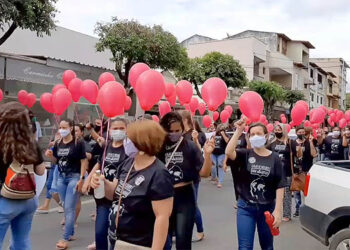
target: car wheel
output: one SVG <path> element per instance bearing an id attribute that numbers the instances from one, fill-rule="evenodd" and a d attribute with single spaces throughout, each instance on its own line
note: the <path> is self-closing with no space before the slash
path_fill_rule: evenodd
<path id="1" fill-rule="evenodd" d="M 329 250 L 350 250 L 350 229 L 343 229 L 335 234 L 332 238 Z"/>

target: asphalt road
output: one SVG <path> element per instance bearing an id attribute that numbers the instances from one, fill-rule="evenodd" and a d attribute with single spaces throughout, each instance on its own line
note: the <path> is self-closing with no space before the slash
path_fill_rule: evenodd
<path id="1" fill-rule="evenodd" d="M 202 180 L 200 188 L 200 197 L 199 202 L 203 217 L 205 233 L 205 239 L 201 242 L 193 244 L 193 249 L 198 250 L 215 250 L 238 249 L 237 244 L 236 219 L 236 211 L 232 207 L 234 198 L 233 191 L 233 186 L 230 173 L 227 173 L 223 188 L 219 189 L 207 180 Z M 48 250 L 55 249 L 56 241 L 62 237 L 62 228 L 59 224 L 62 218 L 62 214 L 58 214 L 55 208 L 48 214 L 34 216 L 32 232 L 32 250 Z M 327 248 L 303 231 L 300 227 L 299 221 L 295 219 L 290 222 L 282 225 L 280 236 L 276 237 L 275 242 L 275 249 L 282 250 L 326 250 Z M 76 231 L 77 240 L 71 243 L 70 249 L 79 250 L 86 249 L 87 245 L 94 241 L 94 222 L 91 221 L 90 214 L 94 211 L 95 207 L 94 201 L 86 197 L 83 200 L 83 206 L 81 214 L 78 221 L 78 227 Z M 3 249 L 7 249 L 10 233 L 8 233 Z M 256 234 L 255 245 L 255 249 L 260 249 L 257 236 Z"/>

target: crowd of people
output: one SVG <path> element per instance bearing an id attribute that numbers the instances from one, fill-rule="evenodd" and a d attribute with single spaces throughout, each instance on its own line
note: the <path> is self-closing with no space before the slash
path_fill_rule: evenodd
<path id="1" fill-rule="evenodd" d="M 166 113 L 158 124 L 146 115 L 132 122 L 120 117 L 108 120 L 96 120 L 94 124 L 78 124 L 68 119 L 61 119 L 58 130 L 45 151 L 45 155 L 51 162 L 44 204 L 38 208 L 38 197 L 32 194 L 32 172 L 38 175 L 44 174 L 43 158 L 35 138 L 32 122 L 28 109 L 15 102 L 0 105 L 0 245 L 1 249 L 7 230 L 11 226 L 12 236 L 10 249 L 31 249 L 30 232 L 34 213 L 48 213 L 52 198 L 56 201 L 63 216 L 64 233 L 56 244 L 56 249 L 68 249 L 70 241 L 75 240 L 76 223 L 81 209 L 81 195 L 92 195 L 96 202 L 95 222 L 95 241 L 88 246 L 89 250 L 138 249 L 191 249 L 193 243 L 204 239 L 203 217 L 197 202 L 201 178 L 211 177 L 210 181 L 220 189 L 224 184 L 225 174 L 229 167 L 234 185 L 234 206 L 237 210 L 238 249 L 253 249 L 255 230 L 258 232 L 261 249 L 273 249 L 273 237 L 265 218 L 265 212 L 270 212 L 274 218 L 273 227 L 278 229 L 282 222 L 286 223 L 299 216 L 299 209 L 302 202 L 302 190 L 290 191 L 294 173 L 307 173 L 316 160 L 349 160 L 350 130 L 324 127 L 314 139 L 311 128 L 300 126 L 287 133 L 285 124 L 276 123 L 273 131 L 269 132 L 264 124 L 254 123 L 248 127 L 244 118 L 224 124 L 213 123 L 207 131 L 203 132 L 199 124 L 188 111 Z M 11 184 L 11 178 L 25 182 L 26 189 Z M 196 237 L 192 238 L 195 224 L 197 231 Z M 14 170 L 19 165 L 22 176 Z M 293 196 L 295 200 L 295 208 L 291 208 Z"/>

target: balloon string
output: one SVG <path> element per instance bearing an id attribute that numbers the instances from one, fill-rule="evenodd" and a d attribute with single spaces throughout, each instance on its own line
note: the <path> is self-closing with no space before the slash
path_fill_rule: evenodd
<path id="1" fill-rule="evenodd" d="M 54 136 L 56 129 L 57 131 L 56 125 L 58 128 L 58 123 L 56 117 L 55 113 L 54 115 L 53 113 L 53 117 L 56 123 L 53 124 L 53 128 L 52 129 L 51 134 L 48 145 L 50 145 L 51 141 L 52 137 L 54 141 Z"/>
<path id="2" fill-rule="evenodd" d="M 95 107 L 97 113 L 98 119 L 101 119 L 100 113 L 96 104 Z"/>
<path id="3" fill-rule="evenodd" d="M 104 171 L 104 167 L 105 163 L 106 152 L 108 141 L 109 132 L 110 124 L 110 117 L 107 122 L 107 130 L 105 142 L 103 155 L 103 159 L 101 167 L 101 172 L 103 175 Z"/>
<path id="4" fill-rule="evenodd" d="M 74 103 L 74 110 L 76 118 L 78 122 L 79 124 L 80 122 L 77 110 L 78 109 L 77 104 L 78 103 Z"/>
<path id="5" fill-rule="evenodd" d="M 101 137 L 103 134 L 103 125 L 104 115 L 103 113 L 102 118 L 101 120 L 100 118 L 101 122 L 100 135 Z"/>

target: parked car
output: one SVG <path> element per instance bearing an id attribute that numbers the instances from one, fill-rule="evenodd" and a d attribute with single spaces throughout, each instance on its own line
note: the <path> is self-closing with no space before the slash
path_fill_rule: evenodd
<path id="1" fill-rule="evenodd" d="M 319 162 L 315 163 L 308 174 L 306 179 L 304 192 L 305 200 L 300 210 L 300 221 L 303 229 L 327 246 L 332 250 L 350 249 L 350 161 L 330 161 L 326 162 Z"/>

